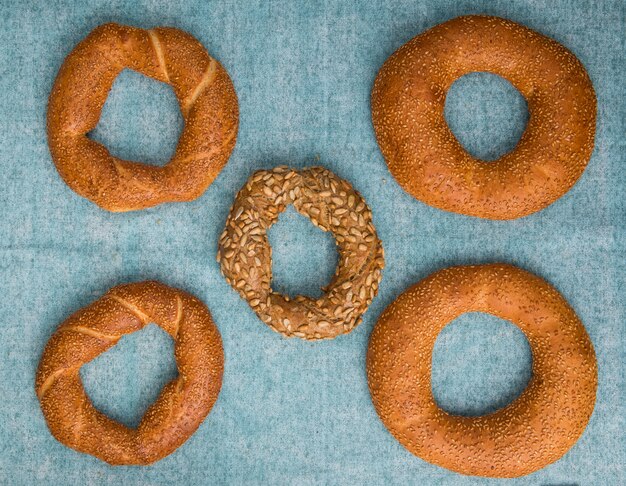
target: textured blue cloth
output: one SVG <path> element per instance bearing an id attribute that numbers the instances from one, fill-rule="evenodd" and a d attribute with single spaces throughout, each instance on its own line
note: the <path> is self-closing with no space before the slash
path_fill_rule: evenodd
<path id="1" fill-rule="evenodd" d="M 380 313 L 404 288 L 438 269 L 455 264 L 501 261 L 513 263 L 545 278 L 563 293 L 581 317 L 595 346 L 600 368 L 596 409 L 584 436 L 560 461 L 528 477 L 507 481 L 510 485 L 624 485 L 624 373 L 626 172 L 625 168 L 624 5 L 622 1 L 568 0 L 435 0 L 371 2 L 155 1 L 76 2 L 3 0 L 0 4 L 0 231 L 0 323 L 0 484 L 384 484 L 495 485 L 505 481 L 468 478 L 428 464 L 410 454 L 384 429 L 370 401 L 364 367 L 368 337 Z M 370 117 L 370 90 L 378 68 L 395 49 L 428 27 L 467 12 L 505 16 L 546 34 L 573 50 L 589 71 L 599 99 L 596 150 L 580 182 L 556 203 L 536 215 L 510 222 L 493 222 L 447 213 L 424 205 L 403 192 L 391 176 L 375 142 Z M 59 177 L 50 159 L 45 136 L 46 102 L 53 80 L 65 56 L 92 28 L 110 20 L 144 27 L 172 25 L 193 33 L 228 70 L 239 94 L 241 119 L 237 146 L 226 168 L 203 196 L 195 201 L 124 214 L 110 214 L 74 194 Z M 214 409 L 195 435 L 177 452 L 151 467 L 112 467 L 62 446 L 48 432 L 34 392 L 33 377 L 44 345 L 60 321 L 116 283 L 155 278 L 192 292 L 208 304 L 223 337 L 226 359 L 223 389 Z M 321 344 L 285 339 L 266 328 L 222 278 L 215 260 L 218 238 L 235 194 L 254 170 L 281 164 L 301 166 L 321 163 L 352 183 L 367 199 L 386 250 L 386 267 L 380 293 L 360 326 L 350 334 Z M 433 376 L 435 396 L 447 410 L 469 414 L 485 413 L 509 402 L 522 390 L 530 375 L 530 350 L 516 327 L 488 316 L 471 313 L 445 329 L 436 345 Z M 163 164 L 173 152 L 182 121 L 170 88 L 127 71 L 117 80 L 93 137 L 106 143 L 117 156 Z M 171 340 L 152 325 L 83 368 L 84 384 L 98 407 L 118 420 L 133 425 L 174 371 Z M 477 73 L 454 84 L 445 113 L 460 140 L 475 154 L 490 159 L 513 147 L 526 121 L 524 101 L 505 80 Z M 336 259 L 333 240 L 290 210 L 271 232 L 276 289 L 314 294 L 331 276 Z"/>

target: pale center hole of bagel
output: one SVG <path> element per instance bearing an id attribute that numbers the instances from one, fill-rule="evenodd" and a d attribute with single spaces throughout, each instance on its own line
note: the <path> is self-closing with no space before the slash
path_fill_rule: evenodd
<path id="1" fill-rule="evenodd" d="M 488 314 L 474 312 L 464 314 L 447 325 L 438 336 L 434 348 L 432 360 L 432 389 L 434 397 L 439 407 L 451 414 L 467 416 L 481 416 L 497 411 L 514 401 L 525 389 L 532 375 L 532 353 L 527 339 L 518 327 L 507 321 Z"/>
<path id="2" fill-rule="evenodd" d="M 461 77 L 453 83 L 446 95 L 444 114 L 447 124 L 464 149 L 476 158 L 487 162 L 496 160 L 514 149 L 526 128 L 529 116 L 526 100 L 518 90 L 507 80 L 497 75 L 485 72 L 474 72 Z"/>
<path id="3" fill-rule="evenodd" d="M 323 231 L 312 224 L 308 218 L 299 214 L 293 207 L 289 206 L 279 217 L 278 221 L 268 230 L 268 237 L 272 250 L 272 289 L 276 292 L 293 297 L 297 295 L 304 295 L 315 299 L 320 297 L 323 293 L 322 287 L 326 286 L 334 275 L 338 259 L 335 240 L 332 233 Z"/>
<path id="4" fill-rule="evenodd" d="M 174 343 L 170 336 L 157 325 L 151 324 L 139 331 L 122 337 L 115 346 L 82 367 L 80 371 L 85 390 L 96 408 L 114 420 L 133 428 L 137 427 L 146 410 L 158 397 L 164 385 L 176 377 L 178 373 L 174 356 Z"/>
<path id="5" fill-rule="evenodd" d="M 152 79 L 134 71 L 125 69 L 116 79 L 105 103 L 97 127 L 89 133 L 89 137 L 107 147 L 112 155 L 121 159 L 159 166 L 165 165 L 173 155 L 183 128 L 183 120 L 175 94 L 169 85 Z"/>

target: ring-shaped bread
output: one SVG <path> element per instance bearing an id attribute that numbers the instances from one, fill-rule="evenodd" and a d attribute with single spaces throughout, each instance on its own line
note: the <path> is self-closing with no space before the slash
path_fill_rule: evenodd
<path id="1" fill-rule="evenodd" d="M 531 473 L 557 460 L 569 450 L 582 434 L 593 412 L 597 386 L 597 365 L 594 350 L 586 330 L 574 311 L 556 289 L 537 276 L 513 266 L 504 264 L 453 267 L 436 272 L 405 291 L 383 312 L 371 335 L 367 356 L 367 376 L 374 405 L 385 426 L 400 443 L 412 453 L 428 462 L 467 475 L 494 477 L 516 477 Z M 431 387 L 432 353 L 438 334 L 450 322 L 466 312 L 485 312 L 509 321 L 519 327 L 529 341 L 533 359 L 531 380 L 521 395 L 507 406 L 493 413 L 478 417 L 455 416 L 437 406 Z"/>
<path id="2" fill-rule="evenodd" d="M 377 75 L 372 93 L 372 118 L 377 140 L 392 175 L 408 193 L 424 203 L 448 211 L 483 218 L 501 220 L 519 218 L 541 210 L 565 194 L 581 176 L 592 154 L 596 120 L 596 98 L 592 84 L 583 66 L 577 57 L 556 41 L 509 20 L 493 17 L 472 15 L 456 18 L 436 26 L 412 39 L 388 58 Z M 465 150 L 448 127 L 444 115 L 446 94 L 454 81 L 466 74 L 478 71 L 489 72 L 507 79 L 524 97 L 528 103 L 529 120 L 526 128 L 515 149 L 491 163 L 476 159 Z"/>
<path id="3" fill-rule="evenodd" d="M 183 444 L 196 430 L 211 410 L 221 388 L 224 358 L 220 334 L 204 304 L 190 294 L 155 281 L 119 285 L 109 290 L 104 296 L 73 314 L 59 326 L 46 345 L 36 375 L 36 390 L 46 422 L 53 436 L 68 447 L 94 456 L 113 465 L 146 465 L 162 459 Z M 158 398 L 146 412 L 137 428 L 130 428 L 111 419 L 96 409 L 85 392 L 79 373 L 80 367 L 115 345 L 122 336 L 139 330 L 153 321 L 171 336 L 175 343 L 174 352 L 179 376 L 166 385 Z"/>
<path id="4" fill-rule="evenodd" d="M 255 172 L 238 194 L 232 207 L 220 239 L 217 259 L 228 282 L 249 304 L 261 319 L 274 330 L 288 337 L 297 337 L 310 340 L 327 339 L 349 332 L 361 322 L 361 318 L 377 293 L 384 265 L 383 247 L 374 227 L 370 210 L 360 194 L 346 181 L 324 168 L 316 167 L 298 170 L 282 166 L 274 169 Z M 299 295 L 292 299 L 271 289 L 272 268 L 271 249 L 267 237 L 267 231 L 277 220 L 279 215 L 290 203 L 300 213 L 308 218 L 318 227 L 333 234 L 336 240 L 339 256 L 335 275 L 319 299 Z"/>
<path id="5" fill-rule="evenodd" d="M 211 58 L 202 45 L 191 35 L 175 28 L 161 27 L 149 30 L 109 23 L 97 27 L 73 49 L 60 68 L 49 98 L 47 127 L 49 148 L 58 172 L 71 189 L 105 209 L 117 212 L 143 209 L 167 202 L 188 201 L 199 197 L 213 181 L 226 163 L 235 144 L 238 126 L 238 101 L 233 85 L 226 71 L 217 60 Z M 184 123 L 184 128 L 172 159 L 163 167 L 122 160 L 110 154 L 107 148 L 86 135 L 97 126 L 102 109 L 115 79 L 126 67 L 171 86 L 179 103 Z"/>

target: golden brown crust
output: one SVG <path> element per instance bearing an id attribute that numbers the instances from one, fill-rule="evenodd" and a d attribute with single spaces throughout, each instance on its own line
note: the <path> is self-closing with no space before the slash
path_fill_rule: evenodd
<path id="1" fill-rule="evenodd" d="M 326 169 L 319 167 L 297 170 L 282 166 L 274 169 L 255 172 L 238 194 L 232 207 L 223 233 L 220 239 L 217 259 L 228 282 L 250 305 L 260 318 L 274 330 L 288 337 L 293 336 L 311 340 L 332 338 L 349 332 L 361 322 L 361 318 L 377 293 L 384 265 L 383 248 L 373 225 L 371 212 L 362 197 L 348 183 Z M 272 271 L 271 250 L 266 233 L 289 204 L 323 230 L 332 232 L 337 242 L 339 262 L 335 275 L 320 299 L 300 296 L 291 299 L 271 290 Z"/>
<path id="2" fill-rule="evenodd" d="M 448 211 L 490 219 L 514 219 L 534 213 L 549 205 L 568 191 L 582 175 L 593 150 L 596 114 L 596 99 L 592 84 L 582 64 L 571 52 L 557 42 L 514 22 L 496 17 L 467 16 L 453 19 L 424 32 L 405 44 L 386 61 L 377 76 L 372 93 L 372 117 L 378 143 L 393 176 L 408 193 L 427 204 Z M 454 81 L 466 73 L 484 71 L 500 75 L 512 83 L 527 100 L 530 115 L 527 127 L 516 148 L 490 164 L 476 159 L 466 152 L 450 130 L 443 116 L 446 93 Z"/>
<path id="3" fill-rule="evenodd" d="M 61 324 L 46 346 L 36 374 L 36 391 L 50 431 L 60 442 L 80 452 L 90 454 L 113 465 L 145 465 L 155 462 L 170 454 L 191 436 L 211 410 L 221 388 L 224 360 L 221 337 L 206 306 L 192 295 L 153 281 L 122 285 L 112 288 L 101 298 L 78 311 Z M 137 331 L 150 322 L 154 322 L 164 329 L 175 341 L 175 357 L 179 373 L 178 377 L 166 385 L 158 398 L 146 412 L 137 429 L 132 429 L 112 420 L 95 408 L 84 390 L 79 373 L 80 367 L 116 344 L 123 335 Z"/>
<path id="4" fill-rule="evenodd" d="M 62 178 L 77 193 L 109 211 L 128 211 L 148 208 L 165 202 L 188 201 L 197 198 L 207 189 L 226 163 L 235 144 L 238 126 L 238 103 L 233 85 L 227 73 L 218 61 L 210 57 L 204 48 L 194 37 L 178 29 L 163 27 L 147 30 L 110 23 L 98 27 L 76 46 L 61 66 L 50 95 L 48 107 L 48 142 L 53 160 Z M 87 137 L 87 133 L 96 127 L 102 109 L 115 78 L 126 67 L 172 86 L 180 106 L 185 125 L 173 157 L 164 168 L 117 159 L 102 145 Z"/>
<path id="5" fill-rule="evenodd" d="M 551 286 L 539 277 L 511 265 L 492 264 L 449 268 L 436 272 L 403 293 L 384 311 L 372 333 L 367 356 L 367 376 L 374 405 L 385 426 L 410 452 L 427 461 L 463 474 L 493 477 L 515 477 L 531 473 L 557 460 L 570 449 L 585 429 L 594 408 L 597 384 L 597 365 L 592 344 L 583 325 L 565 299 Z M 431 390 L 431 373 L 432 353 L 436 338 L 445 325 L 462 314 L 474 311 L 488 313 L 516 324 L 527 337 L 533 354 L 533 375 L 525 391 L 512 403 L 494 413 L 479 417 L 452 416 L 437 406 Z"/>

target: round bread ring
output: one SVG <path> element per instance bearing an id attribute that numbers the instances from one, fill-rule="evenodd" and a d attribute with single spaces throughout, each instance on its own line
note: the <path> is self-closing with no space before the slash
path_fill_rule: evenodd
<path id="1" fill-rule="evenodd" d="M 206 306 L 192 295 L 157 282 L 152 281 L 117 286 L 111 289 L 101 298 L 78 311 L 62 323 L 47 343 L 36 374 L 36 390 L 46 422 L 53 436 L 63 444 L 78 451 L 92 455 L 112 465 L 146 465 L 157 461 L 172 453 L 193 434 L 210 411 L 221 389 L 224 361 L 221 337 Z M 146 412 L 137 429 L 127 427 L 109 418 L 94 407 L 84 389 L 79 372 L 80 367 L 115 345 L 121 337 L 141 329 L 150 322 L 155 322 L 175 340 L 175 355 L 179 376 L 165 386 L 157 400 Z"/>
<path id="2" fill-rule="evenodd" d="M 209 56 L 203 46 L 192 36 L 178 29 L 163 27 L 147 30 L 110 23 L 98 27 L 76 46 L 61 66 L 50 95 L 48 107 L 48 141 L 52 157 L 60 175 L 72 190 L 107 210 L 117 212 L 143 209 L 167 202 L 190 201 L 200 196 L 214 180 L 226 163 L 235 144 L 238 126 L 238 102 L 233 85 L 226 71 L 219 62 Z M 115 158 L 102 144 L 88 138 L 87 133 L 96 128 L 102 108 L 115 79 L 126 67 L 171 86 L 178 100 L 184 121 L 184 128 L 173 158 L 163 168 Z"/>
<path id="3" fill-rule="evenodd" d="M 319 167 L 296 170 L 282 166 L 271 170 L 262 170 L 254 173 L 237 195 L 227 220 L 225 229 L 220 239 L 217 260 L 228 283 L 245 299 L 260 318 L 272 329 L 288 337 L 297 337 L 309 340 L 328 339 L 349 332 L 361 322 L 361 318 L 377 293 L 384 265 L 383 248 L 373 225 L 371 212 L 365 202 L 349 183 L 326 169 Z M 333 278 L 320 299 L 298 296 L 292 299 L 272 291 L 271 285 L 272 271 L 271 249 L 266 233 L 289 204 L 323 230 L 332 232 L 337 242 L 339 263 Z"/>
<path id="4" fill-rule="evenodd" d="M 597 386 L 597 365 L 593 347 L 585 328 L 565 299 L 551 286 L 539 277 L 511 265 L 491 264 L 487 265 L 453 267 L 436 272 L 403 293 L 384 311 L 372 333 L 367 354 L 367 376 L 374 405 L 383 423 L 398 441 L 412 453 L 426 461 L 462 474 L 492 477 L 516 477 L 531 473 L 555 461 L 568 451 L 583 433 L 593 411 Z M 436 404 L 431 387 L 432 354 L 437 336 L 448 323 L 464 313 L 473 311 L 488 313 L 511 322 L 520 328 L 529 341 L 533 357 L 533 375 L 525 391 L 509 405 L 491 414 L 479 417 L 465 417 L 448 414 Z"/>
<path id="5" fill-rule="evenodd" d="M 422 202 L 443 210 L 488 219 L 505 220 L 523 217 L 545 208 L 567 192 L 581 176 L 592 154 L 596 120 L 596 99 L 592 84 L 582 64 L 570 51 L 557 42 L 514 22 L 496 17 L 464 16 L 441 24 L 419 35 L 404 45 L 386 61 L 377 76 L 372 93 L 372 117 L 377 140 L 392 175 L 407 192 Z M 446 94 L 453 82 L 466 74 L 479 71 L 493 73 L 510 81 L 527 100 L 530 117 L 526 129 L 515 149 L 493 162 L 486 163 L 468 154 L 448 127 L 444 115 Z"/>

